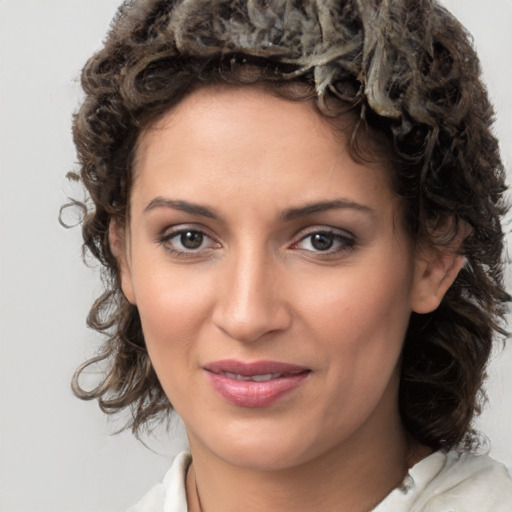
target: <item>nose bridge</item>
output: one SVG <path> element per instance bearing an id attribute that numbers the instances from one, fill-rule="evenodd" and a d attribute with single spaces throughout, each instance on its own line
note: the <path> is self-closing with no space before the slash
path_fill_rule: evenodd
<path id="1" fill-rule="evenodd" d="M 286 328 L 289 322 L 289 314 L 283 301 L 279 284 L 279 269 L 276 257 L 263 247 L 252 244 L 248 244 L 241 249 L 233 252 L 226 263 L 228 268 L 224 276 L 223 292 L 219 298 L 214 315 L 214 320 L 219 328 L 231 337 L 240 341 L 254 341 L 268 333 Z"/>

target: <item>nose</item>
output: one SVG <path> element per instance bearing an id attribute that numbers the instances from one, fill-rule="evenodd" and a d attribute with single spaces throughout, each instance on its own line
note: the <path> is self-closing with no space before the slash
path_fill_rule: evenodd
<path id="1" fill-rule="evenodd" d="M 275 333 L 286 330 L 291 324 L 292 316 L 281 277 L 282 272 L 276 260 L 260 251 L 259 255 L 256 251 L 246 251 L 242 254 L 230 258 L 222 275 L 223 282 L 218 284 L 220 291 L 213 315 L 213 323 L 228 336 L 241 342 L 251 342 L 256 341 L 271 333 Z"/>

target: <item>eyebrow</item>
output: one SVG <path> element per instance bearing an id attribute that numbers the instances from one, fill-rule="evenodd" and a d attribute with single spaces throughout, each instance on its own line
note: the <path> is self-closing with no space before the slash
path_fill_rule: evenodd
<path id="1" fill-rule="evenodd" d="M 158 208 L 169 208 L 185 212 L 190 214 L 214 219 L 218 219 L 219 215 L 214 209 L 194 203 L 188 202 L 189 201 L 167 199 L 162 197 L 156 197 L 150 201 L 148 205 L 145 207 L 144 212 L 148 212 Z"/>
<path id="2" fill-rule="evenodd" d="M 372 217 L 376 216 L 375 210 L 368 206 L 345 199 L 336 199 L 334 200 L 310 203 L 300 207 L 287 209 L 281 215 L 281 220 L 286 221 L 290 221 L 299 218 L 330 210 L 347 209 L 351 209 L 365 213 Z"/>
<path id="3" fill-rule="evenodd" d="M 286 222 L 299 218 L 330 210 L 347 209 L 351 209 L 365 213 L 372 217 L 376 216 L 375 210 L 365 205 L 345 199 L 337 199 L 333 200 L 309 203 L 303 206 L 286 209 L 280 216 L 280 220 Z M 159 208 L 168 208 L 177 210 L 194 215 L 201 216 L 213 219 L 219 219 L 220 215 L 212 208 L 182 200 L 176 200 L 160 197 L 156 197 L 150 201 L 143 211 L 147 212 Z"/>

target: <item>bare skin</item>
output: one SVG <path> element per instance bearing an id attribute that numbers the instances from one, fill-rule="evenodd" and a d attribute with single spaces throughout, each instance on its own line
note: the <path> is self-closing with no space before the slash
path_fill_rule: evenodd
<path id="1" fill-rule="evenodd" d="M 310 467 L 303 467 L 288 475 L 270 472 L 261 480 L 261 474 L 246 473 L 243 478 L 237 479 L 237 484 L 243 481 L 244 495 L 240 502 L 245 510 L 292 510 L 300 512 L 314 510 L 328 511 L 335 510 L 345 510 L 353 512 L 369 512 L 388 494 L 402 482 L 409 469 L 432 452 L 429 448 L 416 443 L 413 439 L 409 439 L 407 451 L 395 460 L 387 460 L 389 467 L 394 469 L 395 482 L 378 470 L 380 463 L 376 464 L 374 460 L 361 460 L 358 467 L 362 471 L 349 471 L 344 474 L 342 467 L 337 471 L 338 466 L 343 466 L 336 460 L 325 460 L 322 468 L 316 467 L 312 477 Z M 199 488 L 194 463 L 189 466 L 186 478 L 187 501 L 190 512 L 209 512 L 210 508 L 202 506 L 202 502 L 219 504 L 214 510 L 234 510 L 232 500 L 233 489 L 226 490 L 223 485 L 224 479 L 218 475 L 213 479 L 208 477 L 208 467 L 204 466 L 205 474 L 204 485 Z M 292 506 L 290 496 L 294 497 Z"/>
<path id="2" fill-rule="evenodd" d="M 194 461 L 186 479 L 190 511 L 210 512 L 369 511 L 400 483 L 409 467 L 428 452 L 411 442 L 402 425 L 398 408 L 399 361 L 410 312 L 424 313 L 435 309 L 463 263 L 454 254 L 420 250 L 408 239 L 398 218 L 399 204 L 390 186 L 388 172 L 376 165 L 360 165 L 353 161 L 331 126 L 306 103 L 293 103 L 254 89 L 209 88 L 192 93 L 142 137 L 137 151 L 136 175 L 130 202 L 130 222 L 126 233 L 110 232 L 120 264 L 123 291 L 130 302 L 138 306 L 149 354 L 164 390 L 185 424 Z M 300 368 L 300 373 L 263 371 L 249 378 L 221 365 L 234 360 L 244 366 L 269 361 Z M 275 388 L 286 382 L 293 382 L 284 394 L 275 394 Z"/>

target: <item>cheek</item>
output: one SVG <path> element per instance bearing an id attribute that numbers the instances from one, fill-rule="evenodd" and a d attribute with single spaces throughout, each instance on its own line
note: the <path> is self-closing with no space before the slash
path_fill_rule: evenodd
<path id="1" fill-rule="evenodd" d="M 330 277 L 329 281 L 311 289 L 303 306 L 304 316 L 310 319 L 309 327 L 316 331 L 317 339 L 324 344 L 333 361 L 337 361 L 354 375 L 363 374 L 371 369 L 377 371 L 379 367 L 394 368 L 399 357 L 410 315 L 409 298 L 410 279 L 408 272 L 397 273 L 390 270 L 379 269 L 375 264 L 364 267 L 344 270 L 335 278 Z"/>
<path id="2" fill-rule="evenodd" d="M 317 352 L 327 358 L 325 380 L 325 396 L 330 398 L 322 414 L 323 420 L 335 433 L 341 428 L 350 430 L 354 424 L 361 422 L 381 403 L 392 409 L 395 405 L 397 393 L 399 361 L 410 314 L 408 303 L 408 278 L 398 278 L 390 272 L 381 273 L 368 269 L 362 272 L 354 271 L 345 277 L 330 281 L 328 293 L 316 288 L 311 297 L 316 296 L 316 301 L 309 301 L 310 337 L 316 340 Z"/>
<path id="3" fill-rule="evenodd" d="M 203 280 L 191 279 L 189 273 L 164 271 L 156 272 L 149 266 L 142 268 L 135 274 L 134 289 L 145 339 L 149 354 L 158 375 L 164 381 L 172 372 L 167 371 L 170 367 L 179 372 L 189 367 L 192 362 L 190 356 L 191 351 L 200 334 L 206 320 L 211 315 L 211 298 L 208 292 L 211 287 Z"/>

